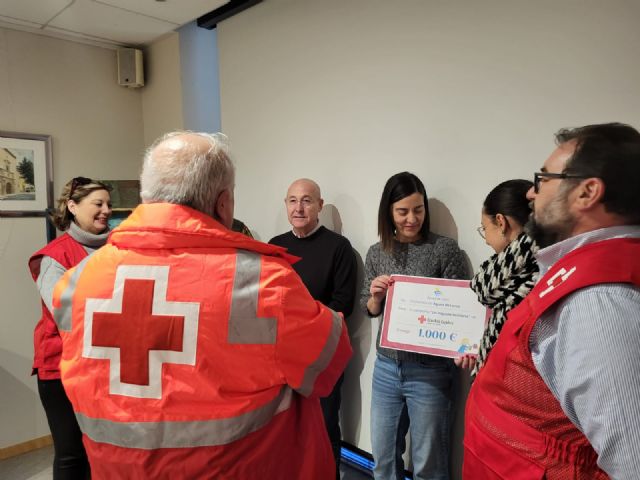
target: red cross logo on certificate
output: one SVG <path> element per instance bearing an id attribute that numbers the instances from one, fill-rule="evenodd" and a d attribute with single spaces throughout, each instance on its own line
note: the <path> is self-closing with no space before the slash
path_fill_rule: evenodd
<path id="1" fill-rule="evenodd" d="M 169 267 L 159 266 L 120 266 L 117 271 L 112 299 L 88 299 L 85 308 L 85 322 L 83 357 L 110 359 L 110 393 L 145 398 L 162 398 L 162 365 L 168 363 L 195 365 L 199 303 L 187 302 L 169 302 L 166 298 L 169 271 Z"/>
<path id="2" fill-rule="evenodd" d="M 422 314 L 419 318 L 418 316 L 418 322 L 419 320 L 420 324 L 424 324 L 426 322 L 427 318 L 423 315 Z"/>

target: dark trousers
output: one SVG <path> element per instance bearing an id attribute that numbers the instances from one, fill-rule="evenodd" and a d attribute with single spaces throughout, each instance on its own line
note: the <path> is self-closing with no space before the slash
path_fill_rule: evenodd
<path id="1" fill-rule="evenodd" d="M 338 380 L 329 396 L 320 399 L 322 409 L 325 423 L 332 448 L 336 465 L 336 480 L 340 479 L 341 440 L 340 418 L 339 413 L 341 401 L 341 388 L 344 378 L 343 374 Z"/>
<path id="2" fill-rule="evenodd" d="M 45 411 L 52 436 L 55 452 L 54 456 L 53 475 L 53 480 L 65 480 L 86 479 L 90 478 L 90 470 L 88 461 L 82 441 L 82 435 L 80 430 L 70 402 L 63 388 L 61 380 L 38 380 L 38 389 L 40 398 Z"/>

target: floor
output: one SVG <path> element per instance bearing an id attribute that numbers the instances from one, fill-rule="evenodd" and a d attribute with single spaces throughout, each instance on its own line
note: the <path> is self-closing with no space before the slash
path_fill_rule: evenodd
<path id="1" fill-rule="evenodd" d="M 52 470 L 53 446 L 40 449 L 25 454 L 0 461 L 0 479 L 7 480 L 50 480 L 52 477 Z M 345 464 L 341 465 L 341 480 L 370 480 L 372 477 L 352 468 Z"/>
<path id="2" fill-rule="evenodd" d="M 51 480 L 52 476 L 53 448 L 51 445 L 31 452 L 0 461 L 0 478 L 10 480 Z"/>

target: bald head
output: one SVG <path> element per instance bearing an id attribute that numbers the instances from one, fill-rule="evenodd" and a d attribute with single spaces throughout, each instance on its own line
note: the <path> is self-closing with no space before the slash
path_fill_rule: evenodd
<path id="1" fill-rule="evenodd" d="M 211 149 L 215 147 L 215 143 L 212 143 L 210 139 L 198 134 L 187 132 L 175 132 L 175 134 L 168 134 L 150 148 L 151 152 L 150 158 L 152 162 L 159 164 L 173 162 L 175 166 L 181 165 L 187 165 L 194 157 L 207 155 Z"/>
<path id="2" fill-rule="evenodd" d="M 291 191 L 304 191 L 318 199 L 321 199 L 321 193 L 319 185 L 314 181 L 310 179 L 306 178 L 300 178 L 302 179 L 295 180 L 290 186 L 287 192 L 287 198 Z"/>
<path id="3" fill-rule="evenodd" d="M 141 179 L 141 198 L 144 203 L 172 203 L 191 207 L 226 223 L 217 210 L 217 202 L 223 193 L 228 197 L 233 198 L 234 168 L 227 154 L 226 137 L 221 134 L 214 134 L 190 132 L 172 132 L 160 138 L 150 146 L 145 155 Z M 225 206 L 229 207 L 229 201 Z"/>
<path id="4" fill-rule="evenodd" d="M 320 187 L 317 183 L 309 179 L 304 178 L 294 181 L 289 187 L 285 201 L 289 221 L 292 226 L 294 231 L 298 236 L 303 237 L 312 231 L 318 224 L 319 219 L 318 216 L 323 206 L 323 200 L 321 197 Z"/>

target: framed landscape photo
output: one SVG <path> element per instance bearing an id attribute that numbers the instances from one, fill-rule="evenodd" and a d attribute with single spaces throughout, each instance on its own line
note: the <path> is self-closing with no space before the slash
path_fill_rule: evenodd
<path id="1" fill-rule="evenodd" d="M 0 131 L 0 216 L 44 216 L 53 203 L 52 180 L 52 161 L 51 136 L 34 134 Z"/>

